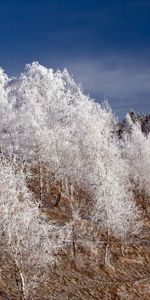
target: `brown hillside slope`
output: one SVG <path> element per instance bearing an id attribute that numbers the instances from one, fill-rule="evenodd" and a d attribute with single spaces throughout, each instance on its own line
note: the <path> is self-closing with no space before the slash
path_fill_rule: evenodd
<path id="1" fill-rule="evenodd" d="M 143 210 L 143 227 L 139 235 L 134 237 L 127 242 L 120 241 L 112 236 L 108 238 L 106 233 L 99 230 L 97 225 L 88 220 L 88 208 L 85 209 L 85 200 L 88 204 L 90 210 L 90 198 L 83 191 L 79 191 L 76 197 L 76 205 L 82 202 L 81 211 L 81 219 L 77 218 L 74 224 L 74 232 L 72 240 L 72 246 L 60 251 L 58 255 L 58 263 L 49 269 L 49 276 L 48 281 L 43 283 L 34 291 L 30 293 L 29 300 L 86 300 L 107 300 L 112 299 L 125 300 L 150 300 L 150 238 L 149 234 L 150 226 L 150 208 L 147 203 L 146 212 L 142 196 L 135 195 L 136 200 Z M 49 218 L 65 224 L 72 216 L 69 197 L 60 194 L 59 186 L 48 183 L 49 189 L 46 186 L 46 180 L 43 179 L 43 188 L 42 195 L 43 207 L 41 207 L 41 213 L 47 214 Z M 17 300 L 21 299 L 20 286 L 19 278 L 12 261 L 1 245 L 0 274 L 0 300 Z M 29 187 L 37 198 L 40 198 L 39 178 L 35 169 L 31 171 L 33 176 L 28 183 Z"/>

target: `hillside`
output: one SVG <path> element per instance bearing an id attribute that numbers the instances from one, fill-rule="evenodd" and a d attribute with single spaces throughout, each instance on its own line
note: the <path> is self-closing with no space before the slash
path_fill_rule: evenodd
<path id="1" fill-rule="evenodd" d="M 0 78 L 0 134 L 1 138 L 0 149 L 0 233 L 1 237 L 0 250 L 1 254 L 0 267 L 0 299 L 31 299 L 47 300 L 88 299 L 121 299 L 150 299 L 150 238 L 149 234 L 150 220 L 150 154 L 149 117 L 129 113 L 120 125 L 106 102 L 100 105 L 84 94 L 80 86 L 75 83 L 66 70 L 55 72 L 36 63 L 27 65 L 25 71 L 17 78 L 9 78 L 1 69 Z"/>

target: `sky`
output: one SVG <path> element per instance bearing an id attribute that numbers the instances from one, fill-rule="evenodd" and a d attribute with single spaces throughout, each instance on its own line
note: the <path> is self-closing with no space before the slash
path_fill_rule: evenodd
<path id="1" fill-rule="evenodd" d="M 123 118 L 128 111 L 132 109 L 142 113 L 146 113 L 150 112 L 150 61 L 149 57 L 150 51 L 150 0 L 49 0 L 0 0 L 0 66 L 11 76 L 16 76 L 24 70 L 25 64 L 37 61 L 44 66 L 62 70 L 66 67 L 71 75 L 74 77 L 75 81 L 82 84 L 84 92 L 100 102 L 104 99 L 108 100 L 115 114 Z"/>

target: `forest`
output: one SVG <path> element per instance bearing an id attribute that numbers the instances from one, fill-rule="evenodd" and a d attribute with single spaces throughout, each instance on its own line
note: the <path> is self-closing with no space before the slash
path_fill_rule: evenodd
<path id="1" fill-rule="evenodd" d="M 85 94 L 81 86 L 77 84 L 67 71 L 55 71 L 42 66 L 36 62 L 25 66 L 25 71 L 17 77 L 9 77 L 0 68 L 0 255 L 0 299 L 46 300 L 113 299 L 150 299 L 149 283 L 150 279 L 150 242 L 149 237 L 150 217 L 150 117 L 130 111 L 122 122 L 115 116 L 107 102 L 101 104 L 95 101 Z"/>

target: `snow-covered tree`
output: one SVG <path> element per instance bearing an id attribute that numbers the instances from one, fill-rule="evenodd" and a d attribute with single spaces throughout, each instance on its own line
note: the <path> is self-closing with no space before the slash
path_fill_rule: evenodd
<path id="1" fill-rule="evenodd" d="M 89 213 L 89 217 L 96 222 L 103 228 L 109 228 L 109 231 L 118 236 L 123 236 L 130 232 L 138 230 L 138 226 L 136 220 L 139 216 L 137 209 L 133 202 L 133 198 L 129 176 L 128 162 L 123 157 L 122 150 L 116 135 L 116 121 L 108 105 L 102 106 L 83 94 L 81 89 L 69 75 L 66 69 L 62 72 L 49 69 L 43 67 L 36 62 L 31 65 L 27 65 L 25 72 L 21 74 L 19 78 L 11 80 L 6 79 L 5 87 L 8 103 L 12 103 L 13 111 L 15 115 L 15 122 L 10 122 L 11 132 L 11 143 L 13 147 L 15 155 L 20 162 L 24 156 L 29 165 L 33 164 L 38 164 L 41 171 L 40 182 L 42 190 L 42 166 L 48 168 L 55 176 L 56 180 L 62 183 L 62 190 L 68 193 L 70 184 L 73 196 L 73 188 L 80 188 L 81 187 L 90 193 L 93 203 L 93 211 Z"/>
<path id="2" fill-rule="evenodd" d="M 0 140 L 1 138 L 0 146 L 1 152 L 4 150 L 8 152 L 9 152 L 12 147 L 13 147 L 14 143 L 12 136 L 14 130 L 13 127 L 14 122 L 16 122 L 16 118 L 15 113 L 13 109 L 13 100 L 12 98 L 10 102 L 8 99 L 8 95 L 6 86 L 9 81 L 9 79 L 2 69 L 0 69 Z"/>
<path id="3" fill-rule="evenodd" d="M 127 115 L 126 120 L 127 118 L 127 122 L 130 127 L 130 129 L 129 133 L 125 133 L 124 136 L 124 148 L 126 159 L 128 160 L 130 167 L 130 180 L 133 182 L 134 186 L 134 190 L 138 193 L 142 194 L 145 198 L 146 199 L 148 199 L 150 195 L 150 141 L 150 134 L 146 135 L 142 132 L 140 124 L 139 125 L 138 121 L 134 124 L 129 115 Z"/>
<path id="4" fill-rule="evenodd" d="M 71 227 L 67 224 L 63 226 L 58 225 L 45 218 L 46 217 L 39 212 L 39 203 L 34 200 L 32 195 L 26 187 L 25 177 L 22 171 L 16 165 L 9 162 L 1 155 L 0 162 L 0 233 L 5 249 L 12 258 L 16 275 L 19 276 L 19 283 L 20 289 L 23 299 L 28 299 L 28 296 L 33 294 L 36 287 L 41 281 L 48 279 L 49 269 L 50 265 L 56 260 L 56 254 L 61 248 L 66 246 L 70 243 L 71 237 Z"/>

